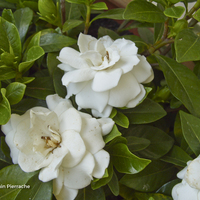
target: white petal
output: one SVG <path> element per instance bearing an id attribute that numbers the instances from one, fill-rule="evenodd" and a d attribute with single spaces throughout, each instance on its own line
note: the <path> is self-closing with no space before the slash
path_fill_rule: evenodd
<path id="1" fill-rule="evenodd" d="M 85 144 L 87 150 L 93 154 L 97 152 L 105 146 L 105 144 L 102 137 L 101 128 L 98 122 L 95 118 L 83 118 L 82 121 L 82 129 L 80 133 L 81 136 Z"/>
<path id="2" fill-rule="evenodd" d="M 106 50 L 102 42 L 101 43 L 101 39 L 97 40 L 95 48 L 95 51 L 99 52 L 102 56 L 102 57 L 106 56 Z"/>
<path id="3" fill-rule="evenodd" d="M 96 120 L 101 124 L 102 134 L 103 136 L 109 134 L 112 129 L 115 122 L 110 118 L 101 118 Z"/>
<path id="4" fill-rule="evenodd" d="M 132 73 L 135 77 L 139 83 L 147 83 L 153 80 L 154 76 L 154 74 L 150 64 L 147 62 L 145 57 L 143 56 L 138 55 L 138 57 L 140 60 L 140 62 L 135 66 L 134 67 L 132 71 L 131 71 Z"/>
<path id="5" fill-rule="evenodd" d="M 62 187 L 63 189 L 64 183 L 64 168 L 61 166 L 60 165 L 58 177 L 57 178 L 53 180 L 53 193 L 54 195 L 58 195 L 61 191 Z"/>
<path id="6" fill-rule="evenodd" d="M 80 56 L 86 60 L 91 61 L 92 66 L 97 66 L 101 65 L 102 61 L 102 56 L 99 52 L 93 51 L 89 50 L 91 51 L 88 51 L 84 53 L 80 54 Z"/>
<path id="7" fill-rule="evenodd" d="M 60 116 L 59 121 L 60 121 L 60 125 L 59 132 L 62 133 L 68 130 L 73 130 L 77 132 L 80 132 L 81 128 L 81 123 L 82 125 L 81 118 L 81 117 L 79 113 L 76 109 L 72 108 L 71 108 L 67 110 Z"/>
<path id="8" fill-rule="evenodd" d="M 79 52 L 69 47 L 64 47 L 60 52 L 59 57 L 57 57 L 58 60 L 65 64 L 67 64 L 76 69 L 88 67 L 88 65 L 86 61 L 82 58 L 81 58 L 79 54 L 80 54 Z"/>
<path id="9" fill-rule="evenodd" d="M 64 185 L 72 189 L 80 189 L 85 187 L 89 185 L 92 179 L 92 173 L 94 169 L 95 163 L 93 156 L 88 151 L 85 156 L 81 162 L 76 166 L 72 168 L 64 168 L 65 172 L 64 173 L 65 177 L 64 178 Z"/>
<path id="10" fill-rule="evenodd" d="M 101 37 L 99 40 L 104 46 L 106 48 L 110 47 L 113 43 L 113 41 L 110 37 L 106 35 L 106 36 Z"/>
<path id="11" fill-rule="evenodd" d="M 11 118 L 6 124 L 1 126 L 2 133 L 3 132 L 6 136 L 11 130 L 12 132 L 13 128 L 11 122 Z M 15 114 L 12 114 L 11 117 L 12 119 L 12 116 Z M 17 116 L 19 116 L 18 114 Z"/>
<path id="12" fill-rule="evenodd" d="M 84 143 L 79 133 L 76 132 L 72 130 L 71 130 L 64 132 L 62 135 L 62 142 L 61 144 L 66 146 L 70 152 L 64 157 L 62 165 L 64 167 L 73 167 L 79 163 L 82 159 L 83 158 L 86 151 L 86 148 Z"/>
<path id="13" fill-rule="evenodd" d="M 66 72 L 74 70 L 74 68 L 67 64 L 62 63 L 57 66 L 57 67 Z"/>
<path id="14" fill-rule="evenodd" d="M 119 81 L 122 74 L 122 70 L 120 69 L 114 69 L 116 70 L 111 70 L 99 71 L 96 73 L 92 83 L 92 89 L 96 92 L 103 92 L 111 89 L 117 86 Z"/>
<path id="15" fill-rule="evenodd" d="M 68 72 L 64 74 L 61 80 L 62 80 L 62 84 L 66 86 L 68 86 L 70 82 L 74 82 L 75 83 L 80 82 L 87 81 L 91 80 L 94 76 L 96 72 L 93 69 L 89 68 L 83 68 L 85 69 L 76 70 Z"/>
<path id="16" fill-rule="evenodd" d="M 188 166 L 185 167 L 185 168 L 180 171 L 177 175 L 178 178 L 180 179 L 184 179 L 184 177 L 187 171 Z"/>
<path id="17" fill-rule="evenodd" d="M 128 103 L 126 106 L 126 107 L 131 108 L 132 108 L 138 105 L 140 102 L 145 96 L 146 92 L 143 86 L 144 85 L 139 84 L 141 90 L 139 94 L 133 99 L 129 102 Z"/>
<path id="18" fill-rule="evenodd" d="M 89 108 L 94 109 L 100 112 L 102 112 L 105 108 L 107 104 L 108 100 L 109 93 L 108 91 L 104 92 L 100 92 L 100 93 L 93 91 L 91 87 L 91 82 L 87 82 L 89 83 L 76 95 L 76 103 L 82 108 Z"/>
<path id="19" fill-rule="evenodd" d="M 83 53 L 89 50 L 94 50 L 95 45 L 96 47 L 97 39 L 89 35 L 87 35 L 80 33 L 78 39 L 78 45 L 81 53 Z"/>
<path id="20" fill-rule="evenodd" d="M 96 178 L 102 178 L 103 174 L 104 176 L 105 170 L 108 166 L 109 165 L 110 157 L 109 153 L 104 150 L 100 150 L 100 151 L 94 154 L 95 162 L 95 167 L 93 172 L 93 176 Z"/>
<path id="21" fill-rule="evenodd" d="M 110 94 L 108 104 L 114 107 L 122 107 L 126 106 L 128 102 L 136 97 L 141 91 L 141 90 L 140 86 L 137 81 L 131 73 L 123 74 L 117 86 L 114 88 L 110 90 Z"/>
<path id="22" fill-rule="evenodd" d="M 108 104 L 102 112 L 100 112 L 94 109 L 92 109 L 92 115 L 96 117 L 109 117 L 112 111 L 112 109 L 113 107 L 109 105 Z"/>

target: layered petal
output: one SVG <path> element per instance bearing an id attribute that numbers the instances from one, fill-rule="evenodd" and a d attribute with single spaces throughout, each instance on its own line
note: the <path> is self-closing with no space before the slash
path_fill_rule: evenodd
<path id="1" fill-rule="evenodd" d="M 102 61 L 102 56 L 99 52 L 93 51 L 89 50 L 91 51 L 88 51 L 84 53 L 83 53 L 79 55 L 86 60 L 90 61 L 92 65 L 93 66 L 97 66 L 101 65 Z"/>
<path id="2" fill-rule="evenodd" d="M 67 64 L 62 63 L 57 66 L 57 67 L 66 72 L 71 71 L 75 70 L 74 69 L 74 68 Z"/>
<path id="3" fill-rule="evenodd" d="M 94 109 L 90 110 L 92 111 L 92 115 L 96 117 L 109 117 L 112 111 L 112 109 L 113 107 L 109 105 L 108 104 L 102 112 L 100 112 Z"/>
<path id="4" fill-rule="evenodd" d="M 101 119 L 97 119 L 97 120 L 100 124 L 101 125 L 102 133 L 103 136 L 106 135 L 111 132 L 112 129 L 114 124 L 116 123 L 110 118 L 99 118 Z"/>
<path id="5" fill-rule="evenodd" d="M 107 48 L 110 47 L 113 43 L 114 42 L 110 37 L 106 35 L 106 36 L 101 37 L 99 40 L 103 45 L 106 49 Z"/>
<path id="6" fill-rule="evenodd" d="M 89 83 L 85 82 L 80 82 L 78 83 L 69 83 L 69 85 L 67 87 L 67 94 L 66 98 L 68 99 L 69 98 L 74 94 L 76 95 L 77 94 Z"/>

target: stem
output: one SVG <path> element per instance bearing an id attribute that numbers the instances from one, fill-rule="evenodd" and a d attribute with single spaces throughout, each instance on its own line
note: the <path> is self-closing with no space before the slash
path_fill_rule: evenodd
<path id="1" fill-rule="evenodd" d="M 62 26 L 65 22 L 66 18 L 66 13 L 65 4 L 65 0 L 60 0 L 61 13 L 62 21 Z"/>
<path id="2" fill-rule="evenodd" d="M 167 38 L 168 30 L 168 26 L 169 18 L 165 21 L 164 26 L 164 30 L 163 35 L 161 39 L 162 41 L 166 39 Z"/>
<path id="3" fill-rule="evenodd" d="M 90 21 L 91 9 L 89 5 L 87 5 L 87 9 L 86 18 L 85 25 L 84 34 L 87 34 L 88 32 L 88 30 L 90 26 Z"/>
<path id="4" fill-rule="evenodd" d="M 191 18 L 192 18 L 192 14 L 197 10 L 200 8 L 200 0 L 197 0 L 197 2 L 195 4 L 187 14 L 185 17 L 186 21 L 187 20 Z"/>

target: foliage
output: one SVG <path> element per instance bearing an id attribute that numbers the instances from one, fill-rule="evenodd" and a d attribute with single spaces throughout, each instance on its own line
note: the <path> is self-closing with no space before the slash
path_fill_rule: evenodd
<path id="1" fill-rule="evenodd" d="M 34 106 L 46 106 L 45 99 L 47 95 L 56 93 L 64 98 L 67 92 L 61 81 L 64 72 L 56 66 L 60 63 L 57 59 L 60 50 L 64 47 L 70 46 L 76 49 L 77 38 L 80 32 L 89 34 L 95 23 L 102 19 L 123 20 L 117 29 L 112 30 L 105 27 L 99 27 L 96 34 L 100 37 L 108 34 L 112 39 L 123 38 L 133 41 L 138 48 L 138 53 L 146 56 L 154 71 L 155 77 L 153 81 L 145 85 L 147 96 L 134 108 L 114 108 L 110 116 L 116 124 L 108 135 L 104 136 L 105 148 L 110 154 L 111 162 L 103 178 L 93 180 L 91 185 L 79 191 L 76 199 L 96 199 L 100 200 L 118 198 L 144 200 L 171 200 L 171 188 L 179 182 L 176 178 L 176 173 L 185 166 L 188 161 L 193 159 L 200 154 L 200 55 L 199 51 L 200 41 L 200 0 L 194 1 L 193 7 L 189 9 L 187 0 L 181 6 L 177 5 L 181 0 L 133 0 L 124 8 L 107 9 L 106 1 L 84 0 L 1 0 L 0 5 L 1 10 L 0 25 L 0 125 L 6 124 L 13 113 L 23 114 L 27 110 Z M 45 183 L 38 180 L 38 172 L 28 173 L 23 172 L 18 165 L 13 165 L 10 156 L 9 149 L 5 141 L 5 136 L 1 132 L 0 165 L 0 175 L 1 185 L 30 185 L 31 189 L 0 189 L 0 199 L 23 199 L 28 197 L 32 199 L 43 199 L 48 200 L 52 199 L 52 181 Z M 133 35 L 131 30 L 137 30 L 138 35 Z"/>

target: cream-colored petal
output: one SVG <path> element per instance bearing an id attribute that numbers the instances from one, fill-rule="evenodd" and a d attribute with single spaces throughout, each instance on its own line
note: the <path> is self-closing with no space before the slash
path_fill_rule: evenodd
<path id="1" fill-rule="evenodd" d="M 112 130 L 113 126 L 115 123 L 111 118 L 99 118 L 101 119 L 97 119 L 97 120 L 100 124 L 101 125 L 102 133 L 103 136 L 108 134 Z"/>
<path id="2" fill-rule="evenodd" d="M 110 37 L 106 35 L 106 36 L 101 37 L 99 40 L 104 46 L 106 48 L 110 47 L 113 43 L 114 42 Z"/>
<path id="3" fill-rule="evenodd" d="M 57 66 L 57 67 L 66 72 L 71 71 L 75 70 L 74 69 L 74 68 L 67 64 L 62 63 Z"/>
<path id="4" fill-rule="evenodd" d="M 108 166 L 109 165 L 110 157 L 109 153 L 104 150 L 102 150 L 98 151 L 98 152 L 94 154 L 95 163 L 95 167 L 93 172 L 93 176 L 96 178 L 102 178 L 105 172 L 105 170 Z"/>
<path id="5" fill-rule="evenodd" d="M 113 107 L 109 105 L 108 104 L 102 112 L 100 112 L 94 109 L 92 109 L 92 115 L 96 117 L 109 117 L 112 111 L 112 109 Z"/>
<path id="6" fill-rule="evenodd" d="M 89 62 L 91 62 L 91 66 L 97 66 L 101 65 L 102 61 L 102 56 L 99 52 L 93 51 L 89 50 L 91 51 L 88 51 L 84 53 L 80 54 L 81 57 Z"/>
<path id="7" fill-rule="evenodd" d="M 59 173 L 57 178 L 53 180 L 53 193 L 54 195 L 58 195 L 61 191 L 64 185 L 64 169 L 61 165 L 59 168 Z"/>
<path id="8" fill-rule="evenodd" d="M 65 177 L 64 178 L 64 185 L 72 189 L 81 189 L 89 185 L 92 179 L 92 173 L 94 169 L 95 165 L 95 162 L 93 157 L 91 153 L 87 152 L 86 152 L 85 156 L 81 162 L 79 164 L 72 168 L 64 168 L 65 171 L 64 172 Z"/>

